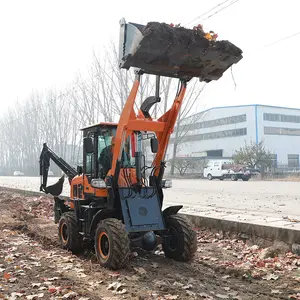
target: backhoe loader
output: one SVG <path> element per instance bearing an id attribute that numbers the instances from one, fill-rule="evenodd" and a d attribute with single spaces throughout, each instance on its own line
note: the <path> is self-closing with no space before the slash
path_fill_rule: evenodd
<path id="1" fill-rule="evenodd" d="M 58 223 L 58 235 L 61 246 L 75 253 L 81 251 L 86 243 L 93 243 L 98 261 L 101 266 L 113 269 L 123 268 L 128 263 L 131 249 L 138 246 L 150 252 L 161 244 L 166 257 L 179 261 L 190 261 L 196 250 L 196 235 L 189 220 L 178 212 L 183 206 L 170 206 L 163 210 L 164 188 L 171 187 L 170 181 L 164 179 L 165 157 L 169 140 L 182 104 L 188 83 L 192 78 L 197 77 L 201 81 L 208 82 L 219 79 L 228 68 L 242 59 L 242 51 L 230 42 L 207 39 L 204 32 L 156 22 L 150 22 L 145 26 L 134 23 L 127 23 L 122 18 L 120 26 L 119 67 L 125 69 L 135 68 L 135 80 L 117 124 L 103 122 L 83 128 L 83 165 L 73 168 L 44 144 L 40 157 L 41 190 L 54 196 L 55 223 Z M 160 76 L 178 78 L 179 87 L 174 101 L 169 110 L 156 120 L 151 115 L 151 109 L 160 102 Z M 134 106 L 142 74 L 151 74 L 156 76 L 156 84 L 155 95 L 147 97 L 136 112 Z M 64 180 L 63 176 L 56 184 L 47 187 L 47 182 L 50 160 L 57 164 L 68 178 L 70 185 L 70 195 L 66 200 L 61 196 Z M 153 162 L 147 166 L 143 149 L 144 142 L 148 144 L 154 156 Z"/>

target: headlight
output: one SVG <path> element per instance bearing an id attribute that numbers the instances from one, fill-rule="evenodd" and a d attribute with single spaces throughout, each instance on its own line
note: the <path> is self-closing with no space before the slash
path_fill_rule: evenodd
<path id="1" fill-rule="evenodd" d="M 170 179 L 163 179 L 162 182 L 162 188 L 171 188 L 172 186 L 172 180 Z"/>
<path id="2" fill-rule="evenodd" d="M 95 188 L 106 188 L 106 184 L 104 180 L 100 179 L 92 179 L 91 182 L 91 186 Z"/>

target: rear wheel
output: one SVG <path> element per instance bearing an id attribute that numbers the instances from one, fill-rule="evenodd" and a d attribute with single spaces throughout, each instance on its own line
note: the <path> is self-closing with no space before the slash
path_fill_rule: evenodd
<path id="1" fill-rule="evenodd" d="M 75 213 L 73 212 L 65 212 L 61 217 L 59 221 L 59 225 L 58 230 L 59 240 L 60 244 L 63 249 L 71 250 L 73 253 L 77 253 L 81 251 L 83 248 L 83 239 L 81 235 L 79 233 L 79 228 L 76 221 Z"/>
<path id="2" fill-rule="evenodd" d="M 213 178 L 211 174 L 208 174 L 207 176 L 208 180 L 212 180 Z"/>
<path id="3" fill-rule="evenodd" d="M 230 175 L 232 176 L 230 177 L 232 181 L 237 181 L 238 179 L 238 177 L 237 176 L 233 174 L 234 175 Z"/>
<path id="4" fill-rule="evenodd" d="M 162 245 L 164 253 L 166 257 L 171 258 L 178 261 L 189 261 L 193 256 L 197 249 L 197 245 L 196 232 L 192 229 L 192 225 L 190 221 L 184 216 L 176 215 L 171 215 L 166 218 L 165 223 L 166 221 L 166 226 L 169 232 L 170 238 L 165 241 Z"/>
<path id="5" fill-rule="evenodd" d="M 120 220 L 112 218 L 108 218 L 100 222 L 97 227 L 95 237 L 95 250 L 97 259 L 101 266 L 112 269 L 116 270 L 125 267 L 129 260 L 130 250 L 130 241 L 126 230 L 124 224 Z"/>
<path id="6" fill-rule="evenodd" d="M 242 177 L 243 182 L 244 181 L 247 181 L 251 178 L 247 177 Z"/>

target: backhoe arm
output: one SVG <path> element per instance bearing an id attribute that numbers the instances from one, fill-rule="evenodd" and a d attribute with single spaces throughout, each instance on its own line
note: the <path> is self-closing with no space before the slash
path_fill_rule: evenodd
<path id="1" fill-rule="evenodd" d="M 66 174 L 69 180 L 69 182 L 77 175 L 77 171 L 64 160 L 57 155 L 48 147 L 46 143 L 45 144 L 44 142 L 42 151 L 40 155 L 40 161 L 39 159 L 40 166 L 40 170 L 41 182 L 40 191 L 44 191 L 47 195 L 49 193 L 53 195 L 58 195 L 62 192 L 62 188 L 64 180 L 64 176 L 62 176 L 59 180 L 59 182 L 54 185 L 47 187 L 48 171 L 49 171 L 50 163 L 50 159 Z"/>

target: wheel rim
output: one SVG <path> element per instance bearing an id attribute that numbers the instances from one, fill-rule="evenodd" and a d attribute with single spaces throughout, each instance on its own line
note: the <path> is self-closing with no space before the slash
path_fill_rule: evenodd
<path id="1" fill-rule="evenodd" d="M 109 241 L 108 236 L 105 232 L 101 232 L 99 236 L 98 243 L 98 245 L 99 253 L 102 258 L 106 260 L 108 258 L 109 254 Z"/>
<path id="2" fill-rule="evenodd" d="M 177 231 L 172 227 L 169 230 L 169 232 L 171 236 L 169 243 L 169 246 L 170 250 L 175 251 L 177 248 L 179 242 L 178 235 Z"/>
<path id="3" fill-rule="evenodd" d="M 66 224 L 67 223 L 63 223 L 61 226 L 60 231 L 61 238 L 64 244 L 65 242 L 65 245 L 68 241 L 69 236 L 68 235 L 68 228 Z"/>

